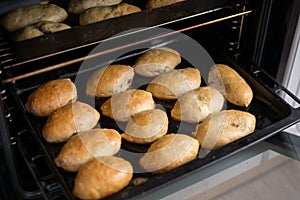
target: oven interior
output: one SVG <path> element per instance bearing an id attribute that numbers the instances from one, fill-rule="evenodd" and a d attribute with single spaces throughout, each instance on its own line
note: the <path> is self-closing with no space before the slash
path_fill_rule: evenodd
<path id="1" fill-rule="evenodd" d="M 253 24 L 257 24 L 257 16 L 261 16 L 261 12 L 269 5 L 267 0 L 257 4 L 250 1 L 230 1 L 214 0 L 209 2 L 188 0 L 186 2 L 136 14 L 80 27 L 76 23 L 76 16 L 70 16 L 67 22 L 74 26 L 71 30 L 65 31 L 18 43 L 14 43 L 3 29 L 0 37 L 1 57 L 1 109 L 2 113 L 1 120 L 5 122 L 2 127 L 4 133 L 1 137 L 4 154 L 4 159 L 8 166 L 8 173 L 11 178 L 13 187 L 21 198 L 70 199 L 75 199 L 71 194 L 76 174 L 67 172 L 54 166 L 53 160 L 64 144 L 49 144 L 41 137 L 41 129 L 46 122 L 46 118 L 39 118 L 27 113 L 24 105 L 29 94 L 37 87 L 43 83 L 54 79 L 69 78 L 74 81 L 79 80 L 77 87 L 79 100 L 85 102 L 95 102 L 96 109 L 100 112 L 100 105 L 105 101 L 101 99 L 93 99 L 85 95 L 85 83 L 88 77 L 96 70 L 110 63 L 115 63 L 132 65 L 137 57 L 149 47 L 161 46 L 176 47 L 184 46 L 185 50 L 193 52 L 193 48 L 186 47 L 186 35 L 199 43 L 212 59 L 192 62 L 184 57 L 178 68 L 199 65 L 203 80 L 201 86 L 205 85 L 207 70 L 215 63 L 222 63 L 227 64 L 233 68 L 246 80 L 253 90 L 254 98 L 249 108 L 238 107 L 226 102 L 224 109 L 232 109 L 245 110 L 255 115 L 257 120 L 255 132 L 218 150 L 211 151 L 205 158 L 198 158 L 193 161 L 164 174 L 156 175 L 147 172 L 135 173 L 129 185 L 118 193 L 111 195 L 106 199 L 118 199 L 139 198 L 183 177 L 191 174 L 220 160 L 269 137 L 299 121 L 300 112 L 299 108 L 293 108 L 281 98 L 280 93 L 284 92 L 300 103 L 298 99 L 274 80 L 259 64 L 263 60 L 257 48 L 259 44 L 255 45 L 246 40 L 258 40 L 258 30 L 249 31 Z M 138 168 L 137 158 L 133 158 L 131 152 L 144 153 L 150 145 L 139 145 L 122 141 L 122 151 L 117 155 L 131 161 L 134 167 Z M 172 121 L 169 117 L 169 132 L 179 132 L 190 135 L 195 128 L 195 124 Z M 99 123 L 102 127 L 117 129 L 121 134 L 124 124 L 117 124 L 112 120 L 102 115 Z M 156 103 L 165 109 L 168 115 L 175 102 L 155 99 Z M 139 83 L 141 77 L 135 76 L 132 88 L 145 88 Z M 127 1 L 144 9 L 146 1 L 129 1 Z M 68 4 L 64 1 L 53 1 L 64 7 Z M 123 31 L 139 27 L 129 34 L 124 34 Z M 143 184 L 137 184 L 137 179 L 143 179 Z M 118 38 L 114 36 L 122 31 Z M 173 29 L 178 32 L 168 32 Z"/>

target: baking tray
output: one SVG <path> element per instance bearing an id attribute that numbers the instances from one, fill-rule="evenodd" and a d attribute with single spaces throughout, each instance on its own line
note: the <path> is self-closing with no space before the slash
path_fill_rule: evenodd
<path id="1" fill-rule="evenodd" d="M 257 122 L 255 130 L 253 133 L 229 144 L 217 150 L 211 151 L 208 155 L 203 158 L 198 157 L 194 160 L 186 164 L 161 175 L 154 175 L 148 172 L 134 173 L 133 178 L 129 185 L 119 192 L 104 199 L 138 199 L 173 182 L 177 181 L 215 163 L 244 149 L 270 137 L 290 126 L 300 121 L 300 108 L 293 108 L 282 99 L 278 91 L 284 92 L 300 104 L 300 101 L 288 91 L 270 77 L 264 71 L 259 68 L 244 66 L 225 54 L 213 50 L 210 52 L 215 63 L 222 63 L 227 64 L 236 70 L 247 82 L 253 90 L 254 94 L 253 102 L 246 108 L 235 106 L 226 101 L 225 106 L 226 109 L 236 109 L 250 112 L 256 116 Z M 41 186 L 45 194 L 50 191 L 59 191 L 57 195 L 61 194 L 70 199 L 75 199 L 71 194 L 76 173 L 70 173 L 54 166 L 53 160 L 64 144 L 51 144 L 46 142 L 41 135 L 41 130 L 47 119 L 36 117 L 26 112 L 24 105 L 29 94 L 37 87 L 46 81 L 61 78 L 71 78 L 73 81 L 78 73 L 84 82 L 90 75 L 95 70 L 101 66 L 78 72 L 80 63 L 66 68 L 51 71 L 45 74 L 16 81 L 17 82 L 8 84 L 9 91 L 13 98 L 27 124 L 27 128 L 17 133 L 17 144 L 19 148 L 23 153 L 32 171 L 36 176 L 36 180 Z M 130 160 L 136 170 L 141 170 L 137 164 L 138 158 L 133 158 L 130 152 L 137 152 L 141 153 L 145 152 L 150 145 L 140 145 L 122 141 L 122 150 L 116 155 Z M 121 64 L 133 64 L 135 60 L 145 49 L 141 49 L 124 54 L 113 62 Z M 100 106 L 106 99 L 94 99 L 85 96 L 85 85 L 77 85 L 79 100 L 85 102 L 89 103 L 95 100 L 96 104 L 96 109 L 100 112 Z M 122 133 L 121 128 L 125 126 L 124 122 L 117 125 L 112 119 L 101 115 L 100 123 L 101 127 L 114 128 Z M 190 135 L 195 128 L 196 124 L 184 123 L 180 124 L 180 133 Z M 166 112 L 170 117 L 170 111 L 175 101 L 168 101 L 155 99 L 156 103 L 165 108 Z M 169 128 L 168 132 L 177 132 L 180 123 L 169 118 Z M 200 68 L 203 80 L 201 86 L 205 86 L 205 76 L 210 66 Z M 183 59 L 181 64 L 176 68 L 184 68 L 192 65 Z M 137 85 L 141 77 L 135 76 L 133 88 Z M 166 46 L 174 47 L 179 43 L 175 42 Z M 146 182 L 140 184 L 136 184 L 137 179 L 141 180 Z M 142 85 L 142 90 L 147 85 Z M 112 62 L 108 58 L 107 63 Z M 96 60 L 89 63 L 96 63 Z M 105 60 L 105 56 L 101 61 Z"/>
<path id="2" fill-rule="evenodd" d="M 121 32 L 137 28 L 143 28 L 155 26 L 160 26 L 184 19 L 187 17 L 197 16 L 206 11 L 211 10 L 229 5 L 230 0 L 188 0 L 171 5 L 150 10 L 145 10 L 145 6 L 148 0 L 124 0 L 123 2 L 129 3 L 137 6 L 141 8 L 143 12 L 136 13 L 107 20 L 83 26 L 78 26 L 78 16 L 70 15 L 64 22 L 73 28 L 66 30 L 19 42 L 15 43 L 15 47 L 17 54 L 17 60 L 22 61 L 39 57 L 47 56 L 70 50 L 70 49 L 99 42 Z M 66 9 L 68 4 L 66 0 L 61 1 L 57 0 L 53 0 L 52 2 Z M 27 51 L 27 49 L 31 49 L 31 51 Z"/>

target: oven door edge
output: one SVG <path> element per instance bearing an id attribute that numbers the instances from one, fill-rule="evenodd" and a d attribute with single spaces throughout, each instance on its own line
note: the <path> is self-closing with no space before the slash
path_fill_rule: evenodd
<path id="1" fill-rule="evenodd" d="M 1 177 L 0 181 L 6 181 L 1 183 L 0 182 L 0 186 L 4 186 L 3 191 L 4 193 L 6 190 L 5 196 L 0 198 L 16 199 L 14 198 L 21 199 L 36 198 L 41 196 L 41 192 L 39 190 L 33 191 L 27 191 L 23 189 L 20 183 L 17 172 L 17 166 L 15 162 L 15 156 L 12 144 L 11 142 L 9 130 L 7 122 L 6 115 L 7 111 L 5 109 L 4 103 L 1 98 L 0 101 L 0 152 L 3 156 L 1 162 L 4 166 L 0 166 L 2 170 L 0 171 Z M 0 85 L 1 92 L 3 90 L 2 85 Z M 11 190 L 7 190 L 11 188 L 13 192 Z M 3 177 L 2 175 L 3 172 Z"/>

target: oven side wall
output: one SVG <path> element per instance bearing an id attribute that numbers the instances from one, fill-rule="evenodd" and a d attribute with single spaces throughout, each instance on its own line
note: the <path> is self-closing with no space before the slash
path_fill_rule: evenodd
<path id="1" fill-rule="evenodd" d="M 300 23 L 300 16 L 299 14 L 297 27 L 296 29 L 292 44 L 290 47 L 290 53 L 286 67 L 284 70 L 282 78 L 282 85 L 284 86 L 295 95 L 299 98 L 300 98 L 300 80 L 299 76 L 300 72 Z M 297 124 L 291 127 L 286 130 L 287 132 L 300 136 L 300 123 Z M 285 97 L 286 101 L 292 105 L 294 107 L 299 107 L 300 105 L 293 101 L 289 98 Z M 280 79 L 282 75 L 278 74 L 278 79 Z"/>
<path id="2" fill-rule="evenodd" d="M 272 76 L 275 78 L 278 74 L 282 75 L 286 67 L 290 51 L 290 47 L 293 39 L 299 13 L 300 9 L 300 2 L 294 0 L 290 1 L 270 0 L 265 0 L 261 1 L 248 1 L 248 3 L 254 11 L 247 17 L 245 19 L 242 32 L 240 48 L 240 54 L 239 59 L 243 62 L 248 64 L 250 63 L 254 66 L 258 66 L 262 68 Z"/>

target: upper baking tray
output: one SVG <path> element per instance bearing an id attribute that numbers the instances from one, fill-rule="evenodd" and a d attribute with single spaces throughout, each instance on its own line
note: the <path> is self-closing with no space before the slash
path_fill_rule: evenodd
<path id="1" fill-rule="evenodd" d="M 263 79 L 264 72 L 259 69 L 250 71 L 230 57 L 223 54 L 213 53 L 210 52 L 215 63 L 222 63 L 227 64 L 232 67 L 246 80 L 253 90 L 254 94 L 254 98 L 250 106 L 246 108 L 238 107 L 226 102 L 226 109 L 235 109 L 247 111 L 255 115 L 257 120 L 255 131 L 251 134 L 227 145 L 217 150 L 211 151 L 208 155 L 203 158 L 198 157 L 194 160 L 186 164 L 168 172 L 160 175 L 154 175 L 150 173 L 135 173 L 132 180 L 128 186 L 119 192 L 106 198 L 107 199 L 118 199 L 141 198 L 145 195 L 151 194 L 151 191 L 160 189 L 166 185 L 178 180 L 214 163 L 273 135 L 299 121 L 300 117 L 300 108 L 293 108 L 282 99 L 276 92 L 277 90 L 287 91 L 277 83 L 275 89 L 266 84 Z M 38 118 L 26 112 L 24 105 L 30 93 L 38 86 L 48 80 L 70 77 L 73 81 L 78 75 L 79 64 L 66 68 L 50 71 L 45 74 L 20 80 L 10 84 L 10 91 L 25 118 L 32 128 L 32 130 L 24 131 L 18 134 L 21 151 L 27 152 L 26 158 L 30 164 L 37 157 L 45 156 L 55 169 L 54 174 L 61 182 L 67 194 L 71 194 L 76 173 L 69 173 L 54 166 L 53 160 L 60 150 L 63 144 L 51 144 L 46 142 L 41 135 L 41 130 L 46 121 L 46 118 Z M 139 145 L 122 141 L 122 149 L 126 150 L 117 155 L 133 162 L 134 167 L 138 167 L 137 158 L 123 152 L 145 152 L 150 145 Z M 137 57 L 144 50 L 137 50 L 123 55 L 118 58 L 115 63 L 132 65 Z M 113 120 L 102 115 L 100 121 L 101 127 L 114 128 L 121 132 L 122 123 L 116 124 Z M 38 145 L 42 146 L 45 152 L 40 155 L 30 150 L 27 143 L 32 144 L 34 139 L 38 141 Z M 195 128 L 196 124 L 180 123 L 181 133 L 190 135 Z M 78 90 L 79 100 L 86 102 L 90 102 L 91 98 L 85 96 L 85 85 L 76 85 Z M 155 99 L 156 103 L 164 107 L 169 117 L 170 111 L 175 101 L 166 101 Z M 179 123 L 169 118 L 169 123 L 168 132 L 177 132 Z M 203 80 L 201 85 L 205 86 L 205 72 L 211 67 L 203 65 L 200 69 Z M 90 70 L 79 72 L 83 79 L 87 79 L 92 72 L 97 69 L 90 68 Z M 35 162 L 33 171 L 40 175 L 43 166 Z M 183 62 L 176 68 L 184 68 L 192 65 L 188 61 L 183 59 Z M 102 99 L 96 99 L 96 108 L 100 113 L 99 109 L 104 100 Z M 174 48 L 179 44 L 181 40 L 166 45 Z M 138 185 L 136 183 L 137 178 L 142 178 L 145 182 Z M 134 83 L 138 82 L 140 77 L 135 75 Z M 44 180 L 44 177 L 48 177 L 47 173 L 46 173 L 39 179 Z M 68 195 L 68 199 L 74 199 L 73 195 Z M 133 84 L 133 88 L 139 84 Z M 90 64 L 96 63 L 91 60 Z M 299 100 L 294 97 L 299 103 Z"/>
<path id="2" fill-rule="evenodd" d="M 167 23 L 171 23 L 178 20 L 181 20 L 187 17 L 192 17 L 200 14 L 206 11 L 211 10 L 229 5 L 229 0 L 188 0 L 168 6 L 150 10 L 146 10 L 145 7 L 147 0 L 125 0 L 123 1 L 137 6 L 141 8 L 143 12 L 136 13 L 99 22 L 83 26 L 79 26 L 77 20 L 78 16 L 70 15 L 65 22 L 73 27 L 70 29 L 38 37 L 20 42 L 14 43 L 16 51 L 17 60 L 21 61 L 53 54 L 68 50 L 82 46 L 100 42 L 100 41 L 110 37 L 121 32 L 137 28 L 142 28 L 156 26 L 161 26 Z M 61 1 L 54 0 L 52 2 L 67 9 L 67 0 Z"/>

